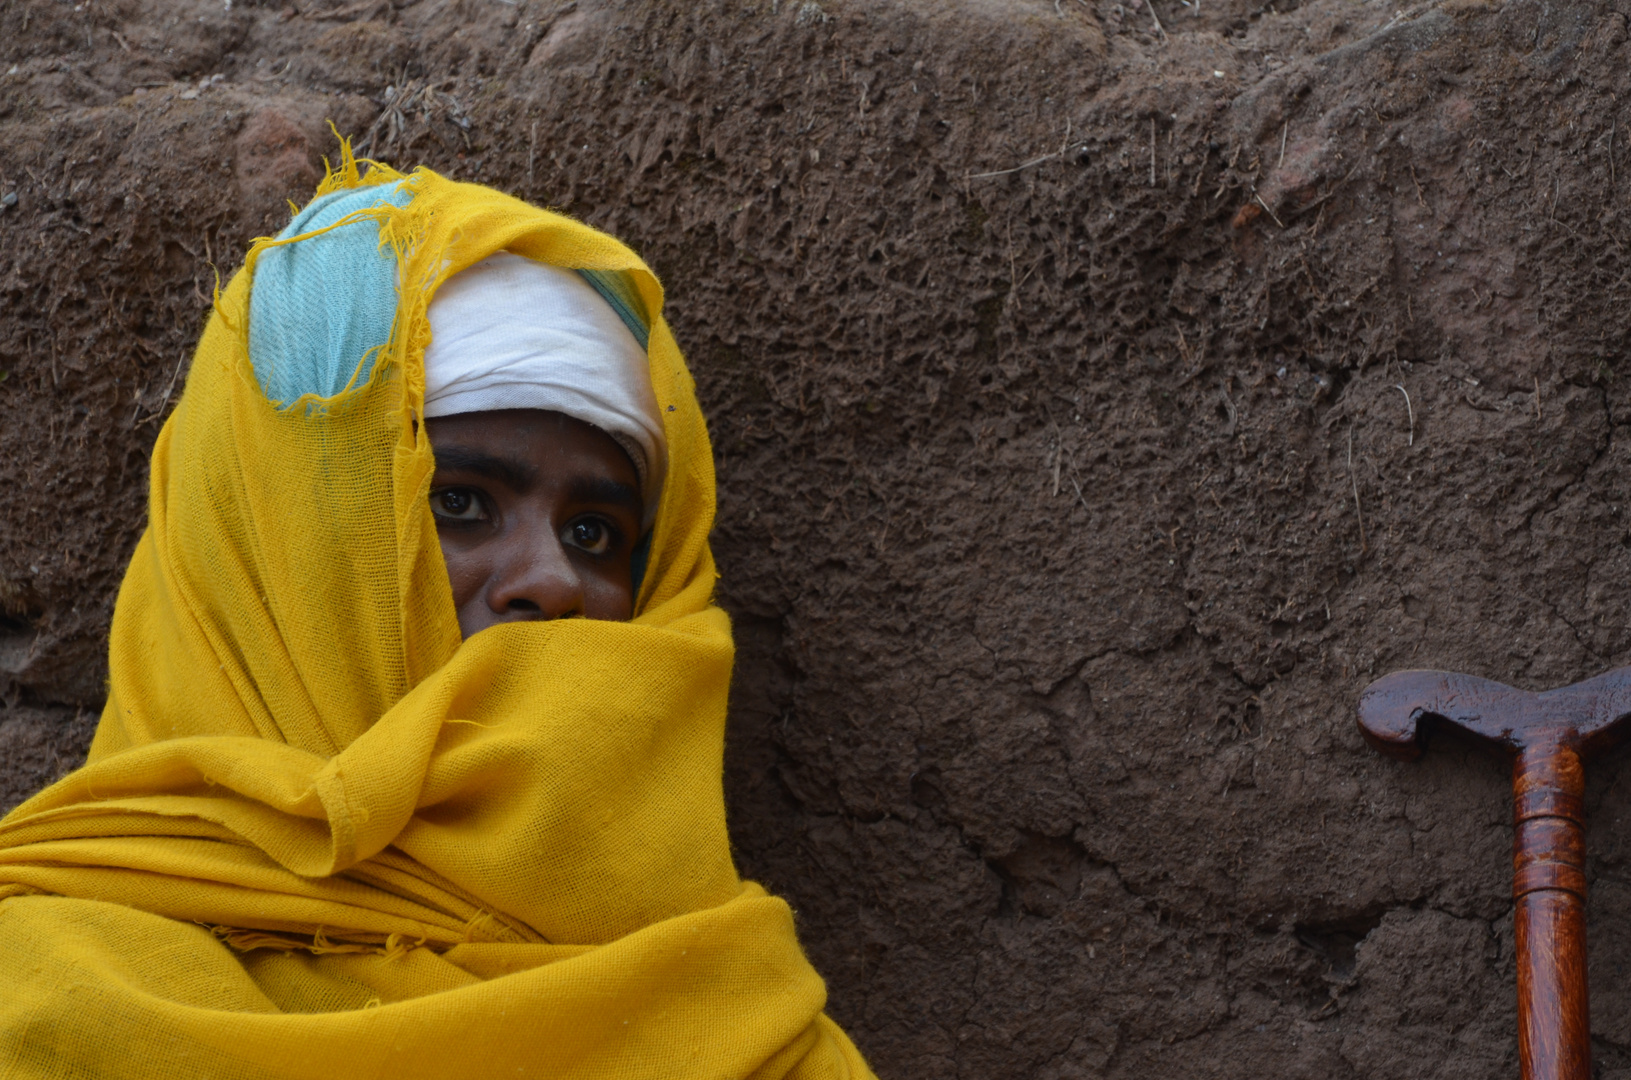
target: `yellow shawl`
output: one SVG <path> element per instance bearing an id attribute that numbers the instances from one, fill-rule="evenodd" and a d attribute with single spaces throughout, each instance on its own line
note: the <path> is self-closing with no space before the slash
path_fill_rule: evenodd
<path id="1" fill-rule="evenodd" d="M 277 409 L 261 391 L 246 351 L 248 300 L 260 240 L 214 307 L 183 396 L 153 449 L 149 521 L 120 590 L 110 641 L 110 695 L 86 765 L 0 819 L 0 1075 L 243 1078 L 870 1077 L 856 1049 L 823 1013 L 825 986 L 800 952 L 788 905 L 738 877 L 730 857 L 721 786 L 723 727 L 733 648 L 728 618 L 710 602 L 716 574 L 708 544 L 715 496 L 710 444 L 689 373 L 667 325 L 654 317 L 648 355 L 671 458 L 635 620 L 504 624 L 462 642 L 427 498 L 434 457 L 420 427 L 427 300 L 443 279 L 501 249 L 562 266 L 623 273 L 655 316 L 663 297 L 654 275 L 621 243 L 567 218 L 423 170 L 406 179 L 411 201 L 366 212 L 397 259 L 402 287 L 390 340 L 363 383 L 336 397 Z M 362 177 L 349 152 L 318 193 L 405 179 L 383 166 Z"/>

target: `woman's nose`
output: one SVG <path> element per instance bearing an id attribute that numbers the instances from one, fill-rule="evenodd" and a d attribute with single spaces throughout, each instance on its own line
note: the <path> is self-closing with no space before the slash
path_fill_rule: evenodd
<path id="1" fill-rule="evenodd" d="M 552 619 L 584 615 L 585 585 L 557 536 L 549 529 L 541 535 L 519 536 L 510 544 L 488 584 L 486 600 L 495 622 Z"/>

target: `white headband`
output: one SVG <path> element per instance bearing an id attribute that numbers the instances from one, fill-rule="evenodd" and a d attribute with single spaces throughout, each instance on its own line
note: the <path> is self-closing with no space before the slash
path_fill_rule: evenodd
<path id="1" fill-rule="evenodd" d="M 501 251 L 448 279 L 437 291 L 427 311 L 432 338 L 425 352 L 425 415 L 430 418 L 501 409 L 555 410 L 603 430 L 621 445 L 633 461 L 640 478 L 647 527 L 654 516 L 666 470 L 666 449 L 661 418 L 651 383 L 647 355 L 626 324 L 592 285 L 576 272 Z"/>

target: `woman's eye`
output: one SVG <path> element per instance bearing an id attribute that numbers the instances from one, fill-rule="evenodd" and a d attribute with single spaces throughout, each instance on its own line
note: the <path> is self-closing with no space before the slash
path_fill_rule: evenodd
<path id="1" fill-rule="evenodd" d="M 470 522 L 483 520 L 486 516 L 479 495 L 471 489 L 463 488 L 447 488 L 431 491 L 430 502 L 433 513 L 437 518 L 453 521 Z"/>
<path id="2" fill-rule="evenodd" d="M 592 518 L 586 518 L 575 521 L 568 526 L 563 537 L 563 541 L 591 555 L 601 555 L 608 551 L 612 542 L 612 530 L 602 521 Z"/>

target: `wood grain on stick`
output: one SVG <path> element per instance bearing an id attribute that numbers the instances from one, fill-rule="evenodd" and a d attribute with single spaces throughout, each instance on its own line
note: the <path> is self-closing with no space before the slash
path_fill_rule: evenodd
<path id="1" fill-rule="evenodd" d="M 1434 671 L 1403 671 L 1378 679 L 1360 696 L 1359 725 L 1366 739 L 1381 752 L 1408 760 L 1420 755 L 1426 735 L 1434 725 L 1453 726 L 1514 755 L 1514 879 L 1520 1062 L 1524 1080 L 1590 1080 L 1591 1068 L 1585 932 L 1584 759 L 1622 739 L 1631 723 L 1631 668 L 1622 668 L 1582 683 L 1535 694 L 1474 676 Z"/>

